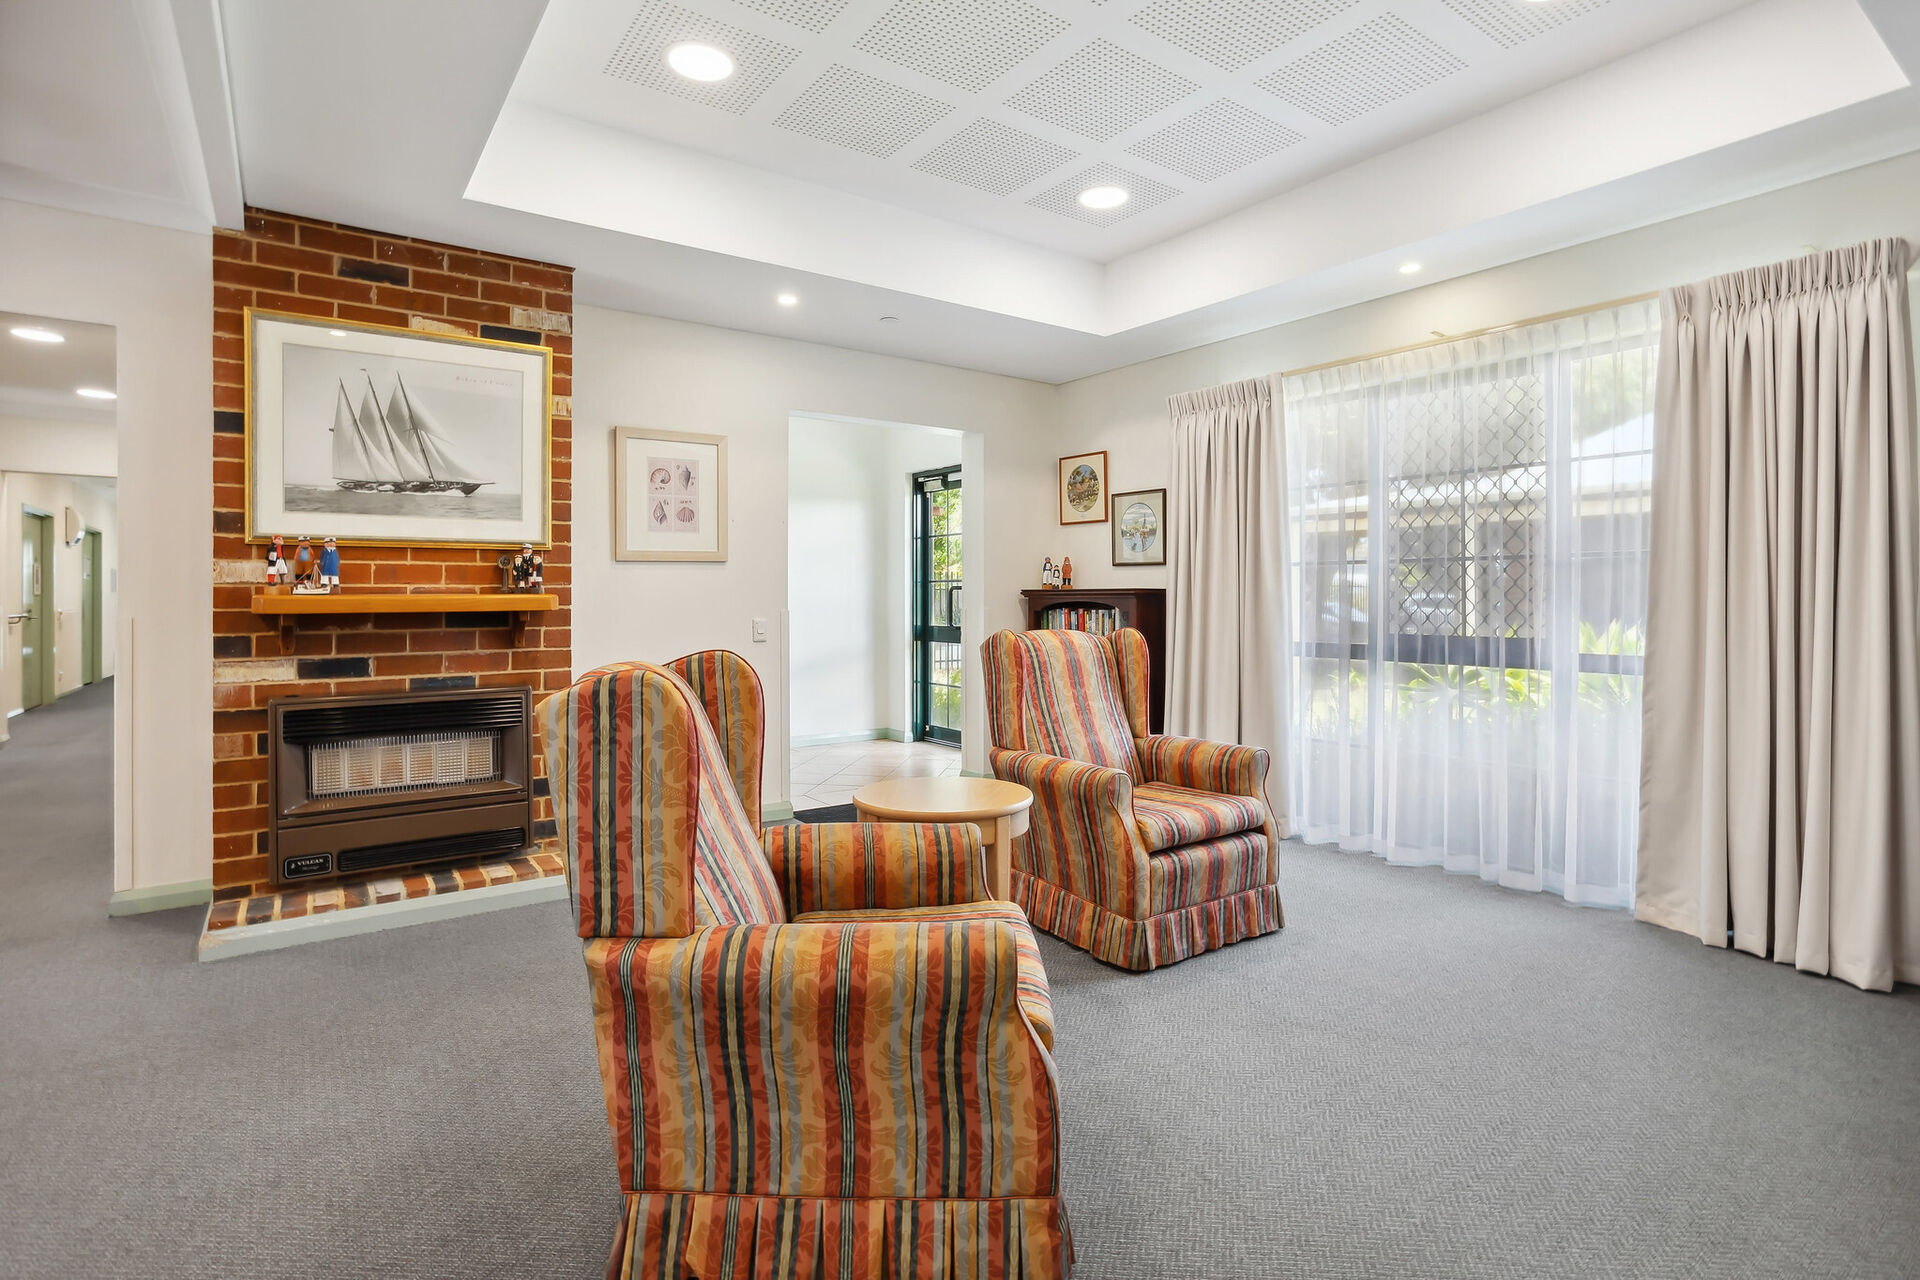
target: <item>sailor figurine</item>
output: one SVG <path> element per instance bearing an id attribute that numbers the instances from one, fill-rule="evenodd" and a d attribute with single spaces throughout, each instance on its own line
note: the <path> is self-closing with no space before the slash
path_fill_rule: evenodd
<path id="1" fill-rule="evenodd" d="M 1060 568 L 1061 580 L 1060 586 L 1069 590 L 1072 586 L 1072 567 L 1070 557 L 1064 557 Z"/>
<path id="2" fill-rule="evenodd" d="M 266 571 L 266 581 L 268 585 L 280 585 L 284 583 L 289 573 L 285 555 L 283 535 L 275 534 L 265 557 Z"/>
<path id="3" fill-rule="evenodd" d="M 300 536 L 292 563 L 292 573 L 293 583 L 296 591 L 313 591 L 315 567 L 314 553 L 308 536 Z"/>
<path id="4" fill-rule="evenodd" d="M 1041 588 L 1050 590 L 1054 585 L 1054 565 L 1050 557 L 1043 562 Z"/>
<path id="5" fill-rule="evenodd" d="M 542 588 L 544 572 L 544 557 L 539 551 L 532 551 L 528 562 L 529 566 L 529 589 L 537 592 Z"/>
<path id="6" fill-rule="evenodd" d="M 319 560 L 319 580 L 321 587 L 331 593 L 338 593 L 340 589 L 340 558 L 335 538 L 329 535 L 324 541 L 323 548 Z"/>

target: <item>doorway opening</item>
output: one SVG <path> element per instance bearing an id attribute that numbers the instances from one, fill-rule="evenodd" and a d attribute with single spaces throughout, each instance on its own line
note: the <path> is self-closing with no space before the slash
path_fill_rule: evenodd
<path id="1" fill-rule="evenodd" d="M 785 747 L 787 795 L 796 811 L 824 821 L 846 819 L 854 790 L 887 777 L 960 774 L 966 642 L 978 637 L 964 630 L 959 503 L 965 450 L 981 448 L 971 433 L 891 422 L 796 414 L 790 420 L 788 467 L 787 741 L 769 745 L 771 809 L 782 770 L 771 752 Z"/>
<path id="2" fill-rule="evenodd" d="M 961 745 L 963 716 L 961 618 L 964 515 L 960 467 L 954 466 L 914 474 L 912 488 L 913 512 L 913 740 Z"/>

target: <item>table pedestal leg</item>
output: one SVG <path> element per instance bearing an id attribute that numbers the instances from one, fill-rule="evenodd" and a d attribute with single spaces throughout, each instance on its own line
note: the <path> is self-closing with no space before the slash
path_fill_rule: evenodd
<path id="1" fill-rule="evenodd" d="M 980 824 L 986 847 L 985 852 L 990 892 L 995 899 L 1010 900 L 1010 866 L 1014 832 L 1010 819 L 1001 818 L 988 823 Z"/>

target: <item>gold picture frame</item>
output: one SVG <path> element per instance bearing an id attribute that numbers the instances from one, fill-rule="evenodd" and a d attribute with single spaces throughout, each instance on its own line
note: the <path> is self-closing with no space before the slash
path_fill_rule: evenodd
<path id="1" fill-rule="evenodd" d="M 613 501 L 613 547 L 616 562 L 720 562 L 728 559 L 727 436 L 626 427 L 614 427 L 611 432 Z"/>
<path id="2" fill-rule="evenodd" d="M 552 547 L 552 351 L 544 345 L 458 335 L 432 334 L 395 326 L 248 308 L 244 311 L 245 537 L 250 544 L 267 543 L 273 535 L 332 534 L 341 546 Z M 486 425 L 497 439 L 487 441 L 492 456 L 517 468 L 519 489 L 511 495 L 481 493 L 495 481 L 462 472 L 455 478 L 437 477 L 431 462 L 473 442 L 451 440 L 448 429 L 422 425 L 397 437 L 381 406 L 378 380 L 362 366 L 368 385 L 362 397 L 349 396 L 342 376 L 329 427 L 318 429 L 313 405 L 303 404 L 298 443 L 288 441 L 287 347 L 319 353 L 299 375 L 306 381 L 330 379 L 361 360 L 395 376 L 393 395 L 418 405 L 399 382 L 408 371 L 454 367 L 477 386 L 493 377 L 500 385 L 462 393 L 492 401 Z M 305 486 L 289 482 L 290 466 L 313 472 L 319 464 L 314 438 L 342 425 L 343 420 L 382 432 L 372 447 L 378 458 L 355 454 L 372 465 L 364 476 L 342 477 L 334 471 L 335 494 L 317 472 Z M 416 441 L 404 461 L 394 441 L 402 437 Z M 417 462 L 425 479 L 410 475 Z M 378 468 L 398 467 L 390 477 Z"/>
<path id="3" fill-rule="evenodd" d="M 1108 454 L 1102 450 L 1061 457 L 1058 461 L 1058 486 L 1059 524 L 1066 525 L 1105 523 L 1108 519 Z"/>

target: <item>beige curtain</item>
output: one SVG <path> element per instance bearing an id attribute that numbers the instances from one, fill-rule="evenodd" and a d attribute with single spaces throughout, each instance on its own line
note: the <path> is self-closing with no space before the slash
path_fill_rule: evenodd
<path id="1" fill-rule="evenodd" d="M 1289 630 L 1286 617 L 1286 472 L 1278 390 L 1273 379 L 1261 377 L 1170 398 L 1174 445 L 1173 478 L 1168 497 L 1169 557 L 1167 724 L 1170 733 L 1266 748 L 1272 757 L 1267 790 L 1282 832 L 1292 830 L 1287 814 Z"/>
<path id="2" fill-rule="evenodd" d="M 1656 429 L 1653 546 L 1644 695 L 1641 833 L 1636 902 L 1637 917 L 1873 990 L 1920 980 L 1920 645 L 1916 639 L 1916 425 L 1905 242 L 1889 239 L 1671 290 L 1664 297 Z"/>

